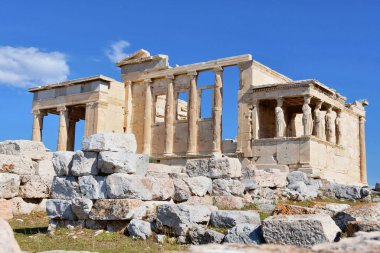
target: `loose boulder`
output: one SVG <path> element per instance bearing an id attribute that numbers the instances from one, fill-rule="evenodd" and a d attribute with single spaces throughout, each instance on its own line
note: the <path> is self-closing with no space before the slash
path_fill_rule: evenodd
<path id="1" fill-rule="evenodd" d="M 127 227 L 129 235 L 133 237 L 137 237 L 142 239 L 145 240 L 152 235 L 152 232 L 150 223 L 145 221 L 136 219 L 132 219 L 128 225 L 128 227 Z"/>

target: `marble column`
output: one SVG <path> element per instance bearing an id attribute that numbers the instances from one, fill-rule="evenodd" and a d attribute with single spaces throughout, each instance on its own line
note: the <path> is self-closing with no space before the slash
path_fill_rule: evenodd
<path id="1" fill-rule="evenodd" d="M 361 116 L 359 118 L 359 135 L 360 155 L 360 175 L 361 183 L 366 184 L 367 184 L 367 180 L 366 163 L 366 154 L 365 135 L 365 117 Z"/>
<path id="2" fill-rule="evenodd" d="M 44 114 L 39 110 L 35 110 L 37 111 L 33 111 L 33 122 L 32 137 L 32 141 L 36 141 L 41 142 L 42 140 L 42 136 L 43 120 Z"/>
<path id="3" fill-rule="evenodd" d="M 223 69 L 222 67 L 218 67 L 213 69 L 213 70 L 215 74 L 215 80 L 213 111 L 213 125 L 214 129 L 213 134 L 213 152 L 216 153 L 221 153 L 222 143 L 221 138 L 222 140 L 222 77 Z"/>
<path id="4" fill-rule="evenodd" d="M 57 110 L 59 113 L 59 129 L 58 138 L 57 151 L 65 151 L 67 150 L 67 146 L 68 128 L 68 112 L 66 107 L 64 106 L 60 107 L 58 107 Z"/>
<path id="5" fill-rule="evenodd" d="M 167 156 L 171 156 L 173 153 L 174 125 L 173 127 L 174 120 L 174 86 L 173 82 L 174 80 L 174 76 L 169 76 L 167 77 L 168 81 L 166 98 L 165 111 L 165 148 L 164 155 Z"/>
<path id="6" fill-rule="evenodd" d="M 195 70 L 194 72 L 190 72 L 189 71 L 188 76 L 190 76 L 190 87 L 189 94 L 188 117 L 188 140 L 187 155 L 195 155 L 197 152 L 198 130 L 198 120 L 199 116 L 198 103 L 197 78 L 197 73 Z"/>
<path id="7" fill-rule="evenodd" d="M 146 79 L 144 80 L 145 90 L 145 96 L 144 117 L 144 128 L 143 149 L 143 153 L 149 155 L 150 155 L 151 151 L 151 135 L 152 115 L 152 95 L 150 83 L 153 81 L 150 79 Z"/>
<path id="8" fill-rule="evenodd" d="M 125 84 L 125 119 L 124 123 L 125 133 L 131 133 L 132 125 L 132 83 L 131 81 L 126 81 Z"/>
<path id="9" fill-rule="evenodd" d="M 69 151 L 74 151 L 75 141 L 75 136 L 76 124 L 77 120 L 73 119 L 69 119 L 68 132 L 67 149 Z"/>

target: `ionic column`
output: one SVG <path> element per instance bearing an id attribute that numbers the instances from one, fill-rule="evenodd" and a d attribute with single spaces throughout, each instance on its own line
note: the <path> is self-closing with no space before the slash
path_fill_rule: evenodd
<path id="1" fill-rule="evenodd" d="M 365 118 L 362 116 L 360 116 L 359 119 L 359 135 L 360 155 L 360 177 L 361 181 L 363 184 L 367 184 L 366 162 L 366 155 L 365 136 Z"/>
<path id="2" fill-rule="evenodd" d="M 35 110 L 37 111 L 33 111 L 33 118 L 34 116 L 33 122 L 32 137 L 32 141 L 36 141 L 41 142 L 42 140 L 42 136 L 43 120 L 44 114 L 39 110 Z"/>
<path id="3" fill-rule="evenodd" d="M 197 78 L 197 72 L 195 71 L 193 72 L 189 72 L 188 74 L 190 77 L 189 103 L 188 106 L 188 140 L 187 155 L 193 155 L 197 153 L 197 149 L 198 129 L 198 124 L 197 122 L 199 117 L 198 104 Z"/>
<path id="4" fill-rule="evenodd" d="M 252 125 L 251 130 L 252 128 L 252 133 L 251 135 L 253 140 L 258 139 L 259 139 L 259 132 L 260 128 L 259 121 L 259 101 L 257 100 L 252 103 L 251 118 Z"/>
<path id="5" fill-rule="evenodd" d="M 125 118 L 124 125 L 126 134 L 127 133 L 131 133 L 132 125 L 131 127 L 132 111 L 132 82 L 130 81 L 126 81 L 125 84 Z"/>
<path id="6" fill-rule="evenodd" d="M 69 151 L 74 151 L 75 141 L 75 136 L 76 124 L 77 120 L 73 119 L 70 119 L 69 121 L 68 132 L 67 149 Z"/>
<path id="7" fill-rule="evenodd" d="M 152 114 L 152 96 L 150 84 L 152 82 L 151 79 L 145 79 L 144 82 L 146 91 L 145 92 L 145 98 L 144 119 L 144 128 L 143 149 L 143 153 L 146 154 L 150 155 L 151 149 L 151 134 Z"/>
<path id="8" fill-rule="evenodd" d="M 165 111 L 165 148 L 164 155 L 168 156 L 172 155 L 173 151 L 174 125 L 173 127 L 174 119 L 174 91 L 173 84 L 174 76 L 168 76 L 168 81 L 166 98 Z"/>
<path id="9" fill-rule="evenodd" d="M 219 67 L 214 69 L 215 77 L 214 99 L 213 110 L 213 125 L 214 129 L 213 134 L 213 152 L 217 153 L 221 153 L 221 149 L 222 125 L 222 78 L 223 68 Z"/>
<path id="10" fill-rule="evenodd" d="M 66 107 L 64 106 L 60 107 L 58 107 L 57 110 L 59 113 L 59 129 L 58 138 L 57 151 L 65 151 L 67 150 L 67 146 L 68 128 L 68 112 Z"/>

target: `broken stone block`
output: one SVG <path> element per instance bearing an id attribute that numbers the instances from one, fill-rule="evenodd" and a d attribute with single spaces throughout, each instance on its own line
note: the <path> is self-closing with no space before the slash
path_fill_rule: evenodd
<path id="1" fill-rule="evenodd" d="M 7 173 L 0 173 L 0 198 L 12 198 L 18 195 L 19 191 L 20 181 L 20 176 L 15 174 Z"/>
<path id="2" fill-rule="evenodd" d="M 59 151 L 53 153 L 52 161 L 55 172 L 57 176 L 69 176 L 71 172 L 72 165 L 73 159 L 75 152 L 69 151 Z"/>
<path id="3" fill-rule="evenodd" d="M 84 137 L 82 141 L 82 151 L 93 151 L 97 152 L 106 151 L 122 151 L 136 153 L 137 145 L 135 137 L 133 134 L 113 133 L 100 133 Z"/>
<path id="4" fill-rule="evenodd" d="M 196 159 L 188 160 L 186 164 L 186 172 L 190 177 L 203 176 L 208 177 L 213 179 L 218 178 L 236 178 L 241 176 L 241 166 L 240 161 L 236 158 L 230 158 L 226 156 L 222 155 L 215 155 L 209 159 Z"/>
<path id="5" fill-rule="evenodd" d="M 182 166 L 178 166 L 168 165 L 160 163 L 148 163 L 147 174 L 147 176 L 159 177 L 163 177 L 170 174 L 179 174 L 183 173 L 185 168 Z"/>
<path id="6" fill-rule="evenodd" d="M 251 166 L 247 166 L 243 171 L 245 172 L 242 175 L 241 180 L 244 184 L 247 190 L 255 189 L 259 187 L 285 187 L 287 184 L 287 177 L 288 173 L 286 172 L 281 172 L 278 170 L 274 169 L 269 172 L 268 172 L 264 170 L 254 169 L 253 170 Z"/>
<path id="7" fill-rule="evenodd" d="M 241 223 L 242 224 L 237 224 L 236 226 L 229 230 L 223 241 L 225 243 L 230 243 L 249 244 L 259 244 L 264 243 L 264 240 L 262 234 L 261 227 L 261 223 L 257 224 Z"/>
<path id="8" fill-rule="evenodd" d="M 212 209 L 210 206 L 203 206 L 201 205 L 197 206 L 193 206 L 182 204 L 165 204 L 157 207 L 157 226 L 161 231 L 165 231 L 174 234 L 178 236 L 182 235 L 186 235 L 188 231 L 192 224 L 197 223 L 206 223 L 209 221 Z"/>
<path id="9" fill-rule="evenodd" d="M 20 197 L 16 197 L 9 200 L 12 204 L 12 211 L 14 215 L 23 214 L 29 214 L 33 212 L 46 212 L 46 199 L 24 199 Z"/>
<path id="10" fill-rule="evenodd" d="M 98 176 L 88 175 L 90 176 L 83 176 L 78 178 L 78 181 L 81 193 L 82 193 L 83 197 L 90 199 L 103 199 L 107 197 L 106 177 Z"/>
<path id="11" fill-rule="evenodd" d="M 189 187 L 185 180 L 181 178 L 175 178 L 173 179 L 174 189 L 174 195 L 173 197 L 174 201 L 178 202 L 182 202 L 188 200 L 191 196 L 191 192 Z"/>
<path id="12" fill-rule="evenodd" d="M 228 209 L 242 209 L 244 206 L 244 202 L 243 198 L 230 195 L 228 196 L 214 196 L 213 199 L 213 204 L 219 208 Z"/>
<path id="13" fill-rule="evenodd" d="M 58 219 L 71 220 L 75 220 L 75 217 L 73 211 L 72 213 L 71 204 L 71 200 L 55 199 L 48 199 L 46 203 L 46 208 L 47 216 L 51 219 Z"/>
<path id="14" fill-rule="evenodd" d="M 373 221 L 349 221 L 347 225 L 347 235 L 350 237 L 354 236 L 355 233 L 360 231 L 364 232 L 368 232 L 379 231 L 380 233 L 380 221 L 376 221 L 372 220 Z"/>
<path id="15" fill-rule="evenodd" d="M 51 190 L 51 194 L 52 198 L 57 199 L 64 199 L 71 200 L 75 198 L 82 197 L 82 196 L 78 182 L 78 180 L 76 177 L 68 176 L 64 177 L 60 177 L 56 176 L 57 177 L 54 177 L 52 186 Z"/>
<path id="16" fill-rule="evenodd" d="M 116 174 L 109 175 L 106 180 L 107 194 L 108 198 L 115 199 L 130 198 L 135 199 L 148 200 L 152 200 L 152 193 L 146 185 L 145 187 L 142 177 L 133 175 L 129 175 L 121 173 L 114 173 Z"/>
<path id="17" fill-rule="evenodd" d="M 294 183 L 297 182 L 305 182 L 303 183 L 308 184 L 309 181 L 307 175 L 301 171 L 292 171 L 294 172 L 290 172 L 287 176 L 287 178 L 289 185 Z"/>
<path id="18" fill-rule="evenodd" d="M 129 213 L 134 209 L 138 208 L 143 205 L 143 201 L 136 199 L 100 199 L 95 201 L 95 203 L 88 217 L 93 220 L 125 220 L 129 219 Z"/>
<path id="19" fill-rule="evenodd" d="M 98 162 L 98 166 L 101 172 L 107 174 L 118 173 L 137 174 L 135 175 L 145 176 L 148 168 L 149 160 L 149 156 L 144 154 L 137 154 L 129 152 L 121 152 L 103 151 L 99 153 Z"/>
<path id="20" fill-rule="evenodd" d="M 73 156 L 73 162 L 71 170 L 71 174 L 75 176 L 96 175 L 98 174 L 97 161 L 97 153 L 95 152 L 88 152 L 76 151 L 74 155 Z"/>
<path id="21" fill-rule="evenodd" d="M 229 179 L 214 179 L 212 183 L 212 193 L 216 195 L 230 195 L 243 196 L 245 187 L 244 186 L 239 180 Z"/>
<path id="22" fill-rule="evenodd" d="M 211 229 L 207 229 L 207 227 L 199 225 L 194 225 L 190 228 L 189 232 L 189 236 L 192 244 L 199 245 L 203 244 L 216 243 L 221 243 L 223 240 L 225 235 L 224 234 Z"/>
<path id="23" fill-rule="evenodd" d="M 156 177 L 158 178 L 152 177 L 144 177 L 140 180 L 144 185 L 152 194 L 152 199 L 155 200 L 166 200 L 171 199 L 174 195 L 174 184 L 172 179 L 168 177 Z"/>
<path id="24" fill-rule="evenodd" d="M 37 164 L 31 160 L 32 159 L 23 155 L 8 155 L 0 154 L 0 173 L 11 173 L 19 175 L 31 175 L 36 174 L 36 170 Z"/>
<path id="25" fill-rule="evenodd" d="M 133 237 L 137 237 L 142 239 L 145 240 L 151 236 L 152 235 L 151 224 L 148 222 L 142 220 L 134 219 L 132 220 L 131 220 L 127 227 L 129 235 Z"/>
<path id="26" fill-rule="evenodd" d="M 72 211 L 77 218 L 81 220 L 83 220 L 88 219 L 89 215 L 90 212 L 93 205 L 93 203 L 90 199 L 84 198 L 76 198 L 72 200 L 72 202 L 71 207 Z"/>
<path id="27" fill-rule="evenodd" d="M 262 224 L 263 235 L 265 240 L 267 243 L 280 244 L 293 245 L 301 247 L 310 247 L 317 243 L 332 242 L 338 237 L 341 231 L 328 214 L 309 214 L 307 215 L 286 215 L 272 216 L 264 220 Z"/>
<path id="28" fill-rule="evenodd" d="M 146 208 L 146 214 L 148 217 L 150 216 L 155 218 L 155 216 L 157 212 L 157 207 L 161 205 L 168 204 L 174 204 L 174 202 L 172 201 L 144 201 L 144 205 Z"/>
<path id="29" fill-rule="evenodd" d="M 231 228 L 237 225 L 238 224 L 243 223 L 260 224 L 260 217 L 257 211 L 247 211 L 225 210 L 220 210 L 218 211 L 214 211 L 211 213 L 210 224 L 215 227 L 226 228 Z"/>
<path id="30" fill-rule="evenodd" d="M 191 177 L 184 179 L 185 183 L 187 183 L 188 186 L 192 194 L 192 195 L 199 196 L 204 196 L 208 193 L 211 193 L 212 191 L 212 180 L 209 178 L 202 176 L 198 176 L 200 177 Z"/>
<path id="31" fill-rule="evenodd" d="M 43 143 L 41 142 L 26 140 L 8 140 L 6 141 L 0 142 L 0 154 L 21 156 L 20 155 L 26 156 L 32 159 L 33 160 L 40 160 L 44 158 L 47 152 L 47 150 Z"/>
<path id="32" fill-rule="evenodd" d="M 49 188 L 51 187 L 54 175 L 55 177 L 56 175 L 55 170 L 52 161 L 52 155 L 53 154 L 49 153 L 51 157 L 47 158 L 49 159 L 40 160 L 38 161 L 37 168 L 37 173 L 45 183 L 45 184 L 49 186 Z"/>
<path id="33" fill-rule="evenodd" d="M 369 204 L 358 206 L 354 206 L 344 210 L 343 212 L 340 212 L 334 215 L 333 218 L 335 222 L 343 232 L 346 232 L 346 227 L 349 221 L 380 221 L 380 203 L 369 203 Z"/>
<path id="34" fill-rule="evenodd" d="M 21 184 L 19 190 L 19 195 L 23 198 L 48 198 L 50 195 L 50 189 L 49 185 L 46 184 L 39 175 L 30 175 L 26 176 L 21 176 Z"/>

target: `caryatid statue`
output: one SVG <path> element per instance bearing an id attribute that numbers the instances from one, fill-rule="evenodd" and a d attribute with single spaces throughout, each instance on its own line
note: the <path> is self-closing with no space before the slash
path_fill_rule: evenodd
<path id="1" fill-rule="evenodd" d="M 326 117 L 325 115 L 326 121 L 326 129 L 327 141 L 334 143 L 336 142 L 335 127 L 335 116 L 331 105 L 330 105 L 327 110 Z"/>
<path id="2" fill-rule="evenodd" d="M 314 110 L 314 134 L 319 138 L 325 140 L 326 136 L 325 135 L 325 119 L 324 114 L 320 111 L 323 102 L 321 101 L 320 100 L 317 104 L 315 109 Z"/>
<path id="3" fill-rule="evenodd" d="M 313 126 L 312 111 L 311 107 L 309 106 L 311 98 L 310 96 L 305 96 L 304 99 L 304 103 L 302 107 L 303 115 L 302 120 L 304 131 L 304 135 L 307 136 L 312 135 Z"/>
<path id="4" fill-rule="evenodd" d="M 340 109 L 337 113 L 337 116 L 335 121 L 336 127 L 336 135 L 337 143 L 338 145 L 342 145 L 342 140 L 343 136 L 342 131 L 343 123 L 342 112 Z"/>
<path id="5" fill-rule="evenodd" d="M 282 98 L 278 98 L 277 101 L 277 105 L 275 109 L 276 125 L 276 137 L 283 137 L 285 136 L 286 126 L 285 118 L 283 108 L 282 110 L 283 100 Z"/>

